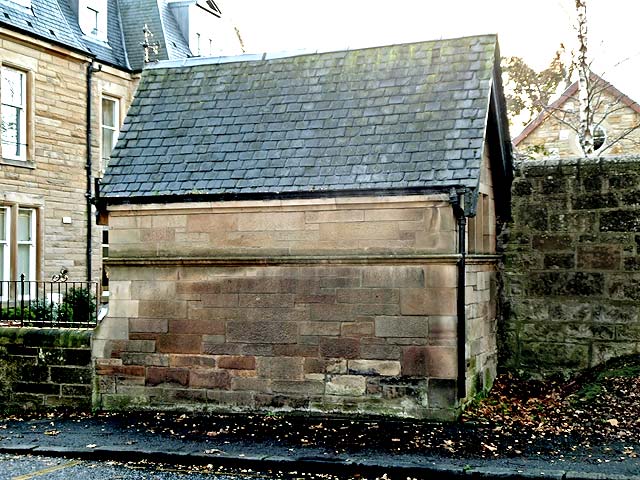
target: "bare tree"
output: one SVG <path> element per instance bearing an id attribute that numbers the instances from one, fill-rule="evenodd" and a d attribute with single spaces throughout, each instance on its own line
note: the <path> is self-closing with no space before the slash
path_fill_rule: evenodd
<path id="1" fill-rule="evenodd" d="M 624 128 L 614 129 L 606 134 L 603 125 L 607 119 L 624 109 L 629 108 L 627 97 L 602 78 L 592 73 L 587 44 L 588 37 L 586 0 L 575 0 L 577 46 L 568 62 L 562 60 L 563 46 L 559 49 L 550 65 L 542 72 L 535 72 L 516 56 L 503 59 L 503 68 L 506 74 L 505 84 L 507 88 L 507 100 L 509 113 L 516 116 L 525 104 L 529 103 L 529 113 L 540 113 L 554 119 L 576 134 L 580 148 L 585 156 L 601 155 L 615 145 L 623 141 L 634 145 L 640 145 L 632 134 L 640 125 L 638 121 Z M 575 83 L 555 102 L 549 103 L 549 100 L 563 84 L 568 85 L 573 72 L 577 72 L 578 79 L 576 91 Z"/>

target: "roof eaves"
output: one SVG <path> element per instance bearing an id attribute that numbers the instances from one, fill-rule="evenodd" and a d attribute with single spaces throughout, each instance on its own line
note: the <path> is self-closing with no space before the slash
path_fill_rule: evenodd
<path id="1" fill-rule="evenodd" d="M 241 193 L 229 192 L 225 193 L 191 194 L 175 195 L 177 194 L 132 196 L 118 196 L 102 195 L 99 200 L 108 204 L 131 204 L 164 203 L 202 202 L 225 201 L 254 200 L 302 199 L 319 198 L 348 197 L 383 196 L 421 195 L 430 194 L 448 194 L 450 190 L 459 188 L 468 190 L 468 184 L 452 185 L 398 188 L 368 189 L 358 190 L 354 189 L 336 190 L 301 191 L 281 192 L 277 193 L 271 192 L 245 192 Z"/>

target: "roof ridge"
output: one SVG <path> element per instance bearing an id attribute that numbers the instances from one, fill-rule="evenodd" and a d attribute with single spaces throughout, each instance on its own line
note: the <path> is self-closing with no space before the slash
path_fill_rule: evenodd
<path id="1" fill-rule="evenodd" d="M 497 44 L 497 34 L 481 34 L 459 37 L 434 39 L 406 42 L 350 48 L 348 45 L 346 48 L 330 47 L 326 50 L 320 48 L 316 49 L 308 48 L 304 49 L 277 51 L 267 51 L 259 53 L 247 53 L 239 55 L 234 55 L 210 57 L 193 57 L 176 60 L 165 60 L 157 62 L 153 65 L 149 65 L 144 69 L 158 69 L 210 65 L 229 63 L 237 63 L 253 61 L 261 61 L 334 53 L 343 53 L 376 49 L 423 44 L 460 41 L 475 38 L 485 38 L 494 37 Z"/>

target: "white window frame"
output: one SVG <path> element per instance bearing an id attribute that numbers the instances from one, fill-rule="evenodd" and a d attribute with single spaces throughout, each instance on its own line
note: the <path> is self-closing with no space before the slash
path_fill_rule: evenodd
<path id="1" fill-rule="evenodd" d="M 7 206 L 0 206 L 0 210 L 4 211 L 5 219 L 4 226 L 5 236 L 4 240 L 0 238 L 0 243 L 3 247 L 2 257 L 3 255 L 3 267 L 0 273 L 0 281 L 6 281 L 10 280 L 11 262 L 11 212 L 11 208 Z M 6 286 L 3 285 L 3 294 L 4 292 Z"/>
<path id="2" fill-rule="evenodd" d="M 118 137 L 120 125 L 120 99 L 107 95 L 102 95 L 100 106 L 100 122 L 101 126 L 100 133 L 101 151 L 102 171 L 104 172 L 110 159 L 111 151 L 107 157 L 106 155 L 104 141 L 105 131 L 110 132 L 112 137 L 112 148 L 115 147 Z M 113 103 L 113 126 L 107 125 L 104 122 L 104 105 L 105 101 Z"/>
<path id="3" fill-rule="evenodd" d="M 19 240 L 17 230 L 16 233 L 16 243 L 18 247 L 16 251 L 19 256 L 19 247 L 22 245 L 29 245 L 29 269 L 26 280 L 32 281 L 36 281 L 36 253 L 37 231 L 36 227 L 37 223 L 37 211 L 33 208 L 18 207 L 18 218 L 22 212 L 28 212 L 29 218 L 30 240 Z M 17 272 L 17 280 L 20 280 L 20 276 L 21 272 Z M 16 265 L 20 264 L 17 261 Z"/>
<path id="4" fill-rule="evenodd" d="M 4 78 L 5 72 L 9 71 L 18 73 L 20 77 L 21 88 L 20 103 L 11 103 L 6 99 L 8 95 L 2 95 L 2 89 L 0 86 L 0 123 L 6 114 L 8 109 L 16 109 L 18 113 L 19 123 L 17 126 L 17 139 L 19 148 L 17 152 L 14 144 L 5 143 L 2 139 L 1 150 L 2 158 L 11 160 L 26 161 L 27 159 L 28 144 L 27 117 L 28 113 L 27 104 L 27 72 L 23 70 L 4 65 L 0 66 L 0 75 Z"/>

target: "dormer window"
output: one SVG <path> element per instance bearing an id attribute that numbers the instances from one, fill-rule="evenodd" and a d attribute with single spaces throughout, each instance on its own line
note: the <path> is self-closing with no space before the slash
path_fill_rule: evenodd
<path id="1" fill-rule="evenodd" d="M 108 15 L 107 8 L 107 0 L 78 0 L 78 17 L 79 25 L 82 31 L 87 37 L 105 42 L 108 42 L 107 33 L 107 19 Z"/>

